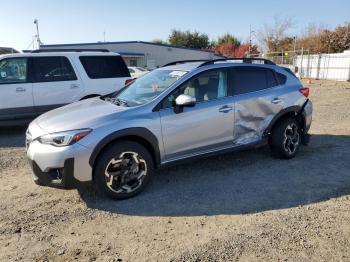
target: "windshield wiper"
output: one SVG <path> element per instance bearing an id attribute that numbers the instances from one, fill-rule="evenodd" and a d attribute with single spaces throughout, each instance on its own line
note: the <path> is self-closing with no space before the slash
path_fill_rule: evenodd
<path id="1" fill-rule="evenodd" d="M 119 104 L 119 105 L 128 106 L 128 105 L 127 101 L 123 100 L 119 98 L 115 98 L 115 102 Z"/>
<path id="2" fill-rule="evenodd" d="M 128 105 L 127 101 L 117 98 L 108 97 L 104 97 L 104 100 L 108 102 L 112 103 L 119 106 L 128 106 Z"/>

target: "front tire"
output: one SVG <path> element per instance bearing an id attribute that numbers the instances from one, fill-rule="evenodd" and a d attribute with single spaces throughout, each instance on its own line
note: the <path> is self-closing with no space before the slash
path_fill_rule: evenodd
<path id="1" fill-rule="evenodd" d="M 285 159 L 289 159 L 295 157 L 296 154 L 300 146 L 301 140 L 301 136 L 299 124 L 296 119 L 292 118 L 288 118 L 279 122 L 273 129 L 270 138 L 270 147 L 273 156 L 278 158 Z"/>
<path id="2" fill-rule="evenodd" d="M 152 158 L 148 150 L 144 146 L 132 141 L 122 141 L 114 144 L 106 149 L 99 157 L 94 171 L 94 175 L 97 187 L 103 193 L 109 197 L 115 199 L 126 199 L 134 196 L 141 192 L 148 182 L 153 172 L 153 163 Z"/>

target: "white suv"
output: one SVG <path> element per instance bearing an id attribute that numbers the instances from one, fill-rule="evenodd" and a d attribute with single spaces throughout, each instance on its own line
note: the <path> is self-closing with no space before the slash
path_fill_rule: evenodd
<path id="1" fill-rule="evenodd" d="M 0 125 L 17 124 L 32 118 L 45 112 L 63 105 L 94 96 L 105 95 L 116 91 L 122 88 L 130 80 L 130 74 L 124 61 L 120 55 L 106 50 L 38 50 L 31 53 L 2 55 L 0 57 Z"/>
<path id="2" fill-rule="evenodd" d="M 143 68 L 139 67 L 128 67 L 128 69 L 130 73 L 132 78 L 138 78 L 149 72 L 149 71 Z"/>

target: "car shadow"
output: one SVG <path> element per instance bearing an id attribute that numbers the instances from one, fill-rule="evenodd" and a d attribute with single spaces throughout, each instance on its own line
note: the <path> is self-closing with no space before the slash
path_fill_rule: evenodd
<path id="1" fill-rule="evenodd" d="M 25 134 L 27 127 L 27 125 L 20 125 L 22 126 L 4 127 L 0 127 L 0 148 L 3 147 L 24 147 L 25 145 Z"/>
<path id="2" fill-rule="evenodd" d="M 121 214 L 140 216 L 190 216 L 236 214 L 243 214 L 294 207 L 321 201 L 342 195 L 350 194 L 350 136 L 320 135 L 313 135 L 309 146 L 301 148 L 296 158 L 288 160 L 271 159 L 268 147 L 258 149 L 232 153 L 202 159 L 191 163 L 179 165 L 158 171 L 143 192 L 134 198 L 121 201 L 114 201 L 101 196 L 91 189 L 79 189 L 81 197 L 88 207 L 96 209 Z"/>

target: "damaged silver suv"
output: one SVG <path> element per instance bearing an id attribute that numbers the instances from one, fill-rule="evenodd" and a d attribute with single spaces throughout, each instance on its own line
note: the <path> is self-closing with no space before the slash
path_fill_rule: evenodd
<path id="1" fill-rule="evenodd" d="M 290 70 L 276 65 L 269 60 L 254 58 L 222 59 L 206 61 L 185 61 L 175 62 L 153 71 L 143 76 L 114 93 L 77 102 L 54 110 L 44 114 L 33 121 L 28 128 L 26 137 L 27 155 L 33 171 L 33 177 L 36 184 L 68 188 L 75 187 L 79 183 L 92 181 L 102 192 L 115 199 L 127 198 L 135 195 L 143 189 L 151 177 L 155 169 L 184 160 L 249 147 L 256 147 L 269 144 L 273 156 L 286 159 L 293 158 L 302 144 L 307 144 L 309 140 L 308 132 L 312 117 L 312 104 L 308 97 L 309 91 Z"/>

